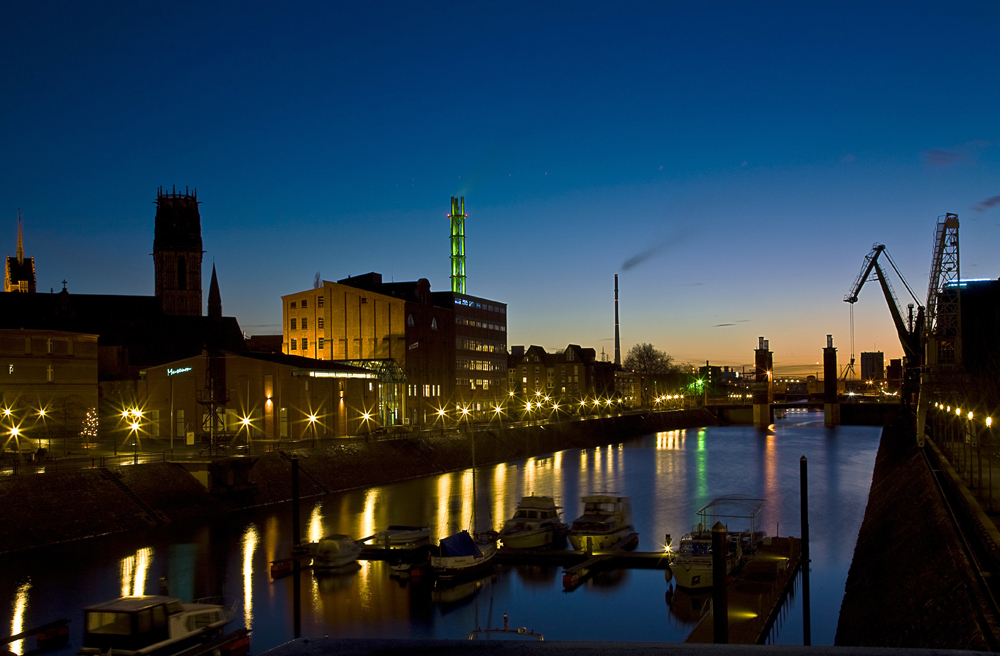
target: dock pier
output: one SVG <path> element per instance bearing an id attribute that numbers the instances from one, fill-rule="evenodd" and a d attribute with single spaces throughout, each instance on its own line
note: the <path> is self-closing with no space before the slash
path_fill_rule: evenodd
<path id="1" fill-rule="evenodd" d="M 794 582 L 801 563 L 801 540 L 791 537 L 775 537 L 761 547 L 753 557 L 737 574 L 728 586 L 728 623 L 730 644 L 764 644 L 785 599 Z M 714 610 L 710 610 L 700 621 L 685 641 L 689 643 L 713 643 Z"/>

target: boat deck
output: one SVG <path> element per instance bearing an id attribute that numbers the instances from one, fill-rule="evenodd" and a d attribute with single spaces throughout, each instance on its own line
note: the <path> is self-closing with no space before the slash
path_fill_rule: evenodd
<path id="1" fill-rule="evenodd" d="M 800 564 L 801 544 L 798 538 L 789 537 L 779 538 L 771 538 L 771 543 L 763 545 L 754 556 L 737 574 L 728 589 L 729 644 L 764 644 L 787 595 L 795 580 Z M 685 641 L 691 643 L 712 643 L 714 639 L 713 624 L 714 612 L 710 610 L 700 621 Z"/>

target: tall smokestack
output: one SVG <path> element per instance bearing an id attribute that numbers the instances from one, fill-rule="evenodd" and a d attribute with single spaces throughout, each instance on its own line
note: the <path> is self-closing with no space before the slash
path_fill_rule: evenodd
<path id="1" fill-rule="evenodd" d="M 451 197 L 451 211 L 449 215 L 451 228 L 450 232 L 451 238 L 451 290 L 455 293 L 466 294 L 465 250 L 465 220 L 467 216 L 464 211 L 464 197 L 459 198 Z"/>
<path id="2" fill-rule="evenodd" d="M 621 366 L 620 347 L 619 320 L 619 309 L 618 286 L 618 274 L 615 274 L 615 364 L 616 368 Z"/>

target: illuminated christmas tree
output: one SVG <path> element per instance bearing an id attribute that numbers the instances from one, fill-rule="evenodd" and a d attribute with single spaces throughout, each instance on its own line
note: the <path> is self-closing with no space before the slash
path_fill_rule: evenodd
<path id="1" fill-rule="evenodd" d="M 89 408 L 86 413 L 80 433 L 81 437 L 88 441 L 97 439 L 99 422 L 97 408 Z"/>

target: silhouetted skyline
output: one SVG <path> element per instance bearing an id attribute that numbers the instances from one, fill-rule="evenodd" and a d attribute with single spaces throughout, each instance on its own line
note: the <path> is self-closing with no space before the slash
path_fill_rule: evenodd
<path id="1" fill-rule="evenodd" d="M 508 303 L 508 343 L 562 348 L 571 342 L 614 353 L 613 274 L 620 273 L 622 349 L 648 341 L 680 361 L 749 364 L 759 334 L 769 339 L 777 368 L 816 363 L 831 332 L 843 363 L 849 356 L 849 308 L 842 300 L 874 241 L 884 243 L 918 295 L 925 295 L 935 217 L 953 211 L 961 217 L 963 277 L 998 277 L 1000 240 L 1000 131 L 995 117 L 1000 98 L 1000 7 L 993 3 L 761 4 L 644 3 L 615 8 L 597 3 L 463 5 L 456 4 L 360 3 L 335 5 L 60 3 L 5 4 L 0 11 L 4 159 L 0 167 L 0 254 L 15 254 L 18 206 L 23 210 L 25 255 L 35 257 L 39 293 L 62 285 L 77 293 L 153 294 L 153 202 L 159 186 L 198 187 L 207 267 L 217 265 L 225 314 L 236 316 L 247 333 L 280 333 L 281 295 L 311 288 L 316 271 L 329 281 L 376 270 L 388 280 L 430 279 L 434 290 L 449 289 L 449 197 L 465 196 L 468 292 Z M 855 307 L 855 353 L 876 348 L 895 358 L 901 351 L 880 292 L 866 287 Z"/>

